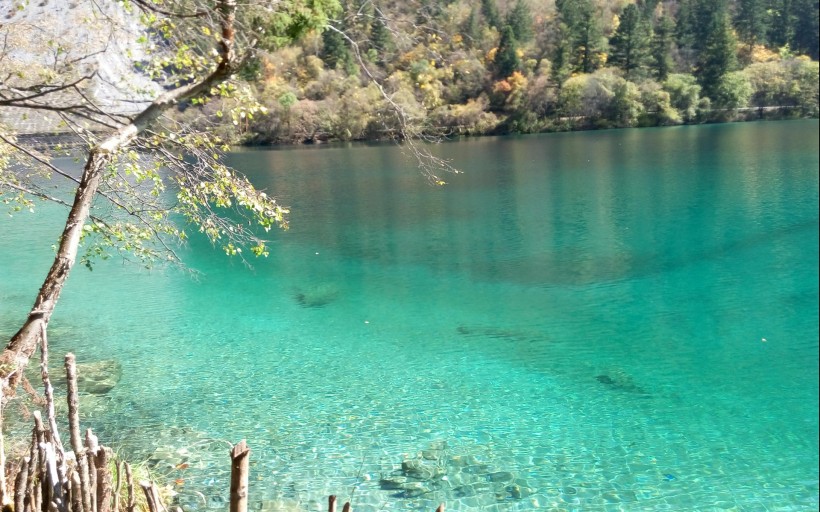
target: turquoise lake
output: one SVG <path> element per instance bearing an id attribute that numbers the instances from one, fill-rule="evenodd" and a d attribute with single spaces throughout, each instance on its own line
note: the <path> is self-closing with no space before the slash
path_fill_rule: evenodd
<path id="1" fill-rule="evenodd" d="M 292 210 L 290 231 L 272 233 L 270 256 L 247 267 L 196 238 L 181 253 L 197 276 L 174 269 L 145 270 L 113 259 L 73 273 L 50 325 L 52 367 L 60 367 L 59 355 L 72 350 L 81 362 L 115 358 L 124 368 L 119 384 L 105 395 L 83 397 L 83 427 L 93 427 L 104 443 L 176 481 L 177 500 L 186 510 L 227 509 L 229 470 L 228 445 L 245 438 L 251 448 L 251 508 L 255 510 L 320 510 L 331 493 L 357 510 L 432 510 L 443 501 L 449 510 L 708 510 L 789 511 L 818 509 L 818 124 L 810 120 L 471 139 L 432 147 L 464 173 L 445 177 L 448 186 L 431 186 L 397 145 L 368 145 L 237 151 L 228 160 Z M 0 332 L 7 340 L 22 321 L 49 266 L 64 211 L 43 207 L 36 213 L 0 219 Z"/>

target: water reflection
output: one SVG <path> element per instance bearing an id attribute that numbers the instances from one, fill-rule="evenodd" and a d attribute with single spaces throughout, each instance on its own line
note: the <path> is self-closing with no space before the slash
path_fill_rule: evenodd
<path id="1" fill-rule="evenodd" d="M 466 171 L 443 188 L 431 186 L 394 146 L 236 152 L 231 161 L 293 210 L 290 231 L 272 233 L 271 256 L 248 270 L 195 237 L 185 259 L 203 274 L 198 281 L 174 273 L 135 274 L 114 264 L 102 265 L 93 273 L 75 273 L 57 314 L 73 320 L 64 339 L 89 357 L 104 348 L 123 361 L 124 375 L 106 407 L 107 426 L 97 426 L 114 443 L 148 459 L 193 446 L 189 484 L 215 505 L 225 498 L 224 450 L 214 439 L 250 439 L 257 461 L 253 496 L 302 508 L 355 485 L 358 510 L 377 510 L 394 504 L 420 509 L 446 500 L 450 509 L 521 510 L 544 506 L 700 509 L 718 502 L 748 508 L 763 503 L 771 509 L 817 503 L 817 122 L 623 131 L 463 141 L 434 148 Z M 424 452 L 439 458 L 455 485 L 425 482 L 423 497 L 385 478 L 403 477 L 403 460 L 424 460 Z M 37 272 L 18 254 L 0 264 L 0 297 L 12 301 Z M 29 237 L 24 228 L 10 230 L 3 224 L 3 255 Z M 191 490 L 191 507 L 202 506 Z"/>

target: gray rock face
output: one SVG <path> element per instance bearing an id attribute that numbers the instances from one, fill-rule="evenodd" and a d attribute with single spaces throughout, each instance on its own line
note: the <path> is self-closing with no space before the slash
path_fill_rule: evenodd
<path id="1" fill-rule="evenodd" d="M 136 41 L 144 28 L 139 22 L 138 10 L 127 11 L 119 2 L 89 2 L 70 0 L 41 0 L 37 2 L 0 2 L 3 32 L 7 38 L 4 61 L 0 64 L 0 71 L 8 87 L 24 88 L 32 85 L 31 76 L 40 77 L 39 68 L 49 68 L 57 60 L 61 65 L 72 62 L 77 64 L 65 66 L 75 75 L 65 77 L 67 83 L 84 76 L 92 77 L 81 85 L 89 100 L 69 88 L 58 94 L 49 94 L 47 102 L 52 107 L 81 104 L 98 106 L 113 114 L 135 114 L 161 92 L 161 88 L 134 65 L 147 57 L 144 47 Z M 19 133 L 41 133 L 70 132 L 55 113 L 43 110 L 32 116 L 30 109 L 0 108 L 0 122 L 7 124 Z M 27 77 L 8 72 L 23 68 L 28 71 Z M 53 53 L 58 46 L 62 52 L 58 60 Z M 102 127 L 92 123 L 93 129 Z"/>

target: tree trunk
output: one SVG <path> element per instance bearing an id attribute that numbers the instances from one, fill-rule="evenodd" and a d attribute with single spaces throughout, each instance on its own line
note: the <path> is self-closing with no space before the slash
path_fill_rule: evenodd
<path id="1" fill-rule="evenodd" d="M 234 51 L 234 23 L 236 0 L 218 0 L 215 10 L 221 18 L 222 38 L 219 45 L 220 60 L 214 71 L 199 81 L 161 94 L 128 124 L 122 127 L 100 143 L 90 151 L 68 216 L 55 258 L 24 324 L 11 339 L 0 357 L 0 385 L 7 387 L 4 396 L 12 396 L 30 358 L 40 343 L 65 283 L 75 263 L 83 228 L 89 216 L 90 208 L 101 183 L 104 171 L 122 149 L 126 147 L 153 121 L 169 108 L 189 98 L 207 93 L 211 87 L 227 79 L 238 66 L 239 62 Z"/>

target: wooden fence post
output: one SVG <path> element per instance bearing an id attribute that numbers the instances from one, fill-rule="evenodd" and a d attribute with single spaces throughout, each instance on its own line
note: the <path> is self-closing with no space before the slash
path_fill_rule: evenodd
<path id="1" fill-rule="evenodd" d="M 246 442 L 243 438 L 231 451 L 231 458 L 232 462 L 231 471 L 230 504 L 230 512 L 247 512 L 248 506 L 249 457 L 250 450 L 247 446 Z"/>
<path id="2" fill-rule="evenodd" d="M 89 466 L 86 451 L 80 436 L 79 411 L 79 403 L 77 381 L 76 359 L 74 354 L 70 353 L 65 355 L 65 366 L 67 381 L 68 414 L 69 420 L 71 445 L 75 455 L 81 483 L 83 512 L 92 512 L 92 505 L 91 492 L 89 478 Z"/>

